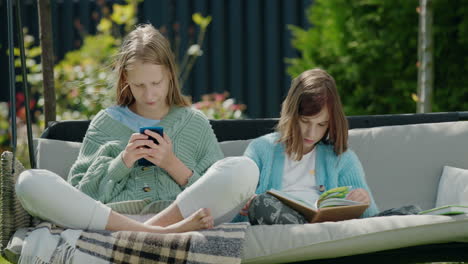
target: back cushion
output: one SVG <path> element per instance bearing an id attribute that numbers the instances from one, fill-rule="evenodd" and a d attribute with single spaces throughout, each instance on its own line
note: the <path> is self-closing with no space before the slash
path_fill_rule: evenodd
<path id="1" fill-rule="evenodd" d="M 67 178 L 70 168 L 76 160 L 82 143 L 48 139 L 39 138 L 35 139 L 37 167 L 39 168 L 51 170 L 65 179 Z M 236 140 L 234 141 L 225 141 L 220 143 L 220 147 L 226 157 L 231 156 L 242 156 L 245 149 L 251 140 Z"/>
<path id="2" fill-rule="evenodd" d="M 223 152 L 225 157 L 236 156 L 242 156 L 244 152 L 248 145 L 252 140 L 234 140 L 232 141 L 224 141 L 219 143 L 220 147 Z"/>
<path id="3" fill-rule="evenodd" d="M 38 138 L 34 139 L 36 147 L 36 153 L 37 167 L 41 169 L 46 169 L 56 173 L 62 177 L 62 178 L 67 179 L 69 171 L 71 167 L 76 160 L 78 156 L 80 148 L 83 143 L 56 140 L 48 139 Z"/>
<path id="4" fill-rule="evenodd" d="M 380 127 L 364 129 L 354 129 L 349 132 L 349 143 L 360 159 L 366 173 L 366 177 L 380 210 L 411 204 L 419 205 L 423 209 L 428 209 L 435 206 L 436 197 L 440 176 L 445 165 L 461 168 L 468 169 L 468 122 L 449 122 L 445 123 L 422 124 L 398 126 Z"/>
<path id="5" fill-rule="evenodd" d="M 366 174 L 366 178 L 380 210 L 411 204 L 419 205 L 422 209 L 428 209 L 435 206 L 436 197 L 440 176 L 445 165 L 464 169 L 468 169 L 468 122 L 450 122 L 446 123 L 423 124 L 357 129 L 349 130 L 349 145 L 355 151 L 362 163 Z M 81 143 L 44 139 L 35 139 L 37 146 L 37 161 L 38 168 L 49 169 L 66 179 L 70 168 L 78 156 Z M 251 140 L 221 141 L 220 146 L 225 156 L 241 156 Z"/>

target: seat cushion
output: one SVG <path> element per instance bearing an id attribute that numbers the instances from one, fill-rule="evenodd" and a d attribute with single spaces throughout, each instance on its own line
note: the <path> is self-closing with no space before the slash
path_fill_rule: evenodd
<path id="1" fill-rule="evenodd" d="M 408 216 L 392 216 L 350 220 L 338 222 L 330 222 L 301 225 L 265 225 L 251 226 L 247 231 L 242 259 L 242 263 L 279 263 L 328 258 L 333 258 L 399 248 L 436 243 L 461 242 L 468 242 L 468 215 L 448 216 L 430 216 L 410 215 Z"/>

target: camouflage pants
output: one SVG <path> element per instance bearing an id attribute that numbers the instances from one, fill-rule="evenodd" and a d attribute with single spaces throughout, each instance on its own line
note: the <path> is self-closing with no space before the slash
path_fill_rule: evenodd
<path id="1" fill-rule="evenodd" d="M 248 212 L 249 220 L 252 225 L 262 225 L 285 224 L 303 224 L 307 223 L 306 219 L 299 213 L 288 206 L 284 204 L 276 198 L 268 194 L 264 193 L 264 194 L 259 195 L 252 201 Z"/>

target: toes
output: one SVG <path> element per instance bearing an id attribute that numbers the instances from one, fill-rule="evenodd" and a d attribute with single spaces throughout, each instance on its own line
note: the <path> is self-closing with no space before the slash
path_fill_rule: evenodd
<path id="1" fill-rule="evenodd" d="M 196 213 L 196 215 L 200 217 L 201 218 L 206 217 L 211 215 L 210 210 L 209 208 L 203 208 L 199 209 Z"/>
<path id="2" fill-rule="evenodd" d="M 212 228 L 214 225 L 214 220 L 212 216 L 209 208 L 201 208 L 192 215 L 192 221 L 197 221 L 201 229 L 203 229 Z"/>
<path id="3" fill-rule="evenodd" d="M 204 217 L 201 221 L 203 226 L 206 228 L 212 228 L 214 225 L 214 221 L 213 217 L 209 216 L 208 217 Z"/>
<path id="4" fill-rule="evenodd" d="M 207 216 L 205 212 L 204 213 L 203 209 L 201 209 L 199 210 L 197 216 L 198 214 L 199 218 L 203 218 Z"/>
<path id="5" fill-rule="evenodd" d="M 210 209 L 208 208 L 202 208 L 201 211 L 203 212 L 204 216 L 208 216 L 211 215 Z"/>

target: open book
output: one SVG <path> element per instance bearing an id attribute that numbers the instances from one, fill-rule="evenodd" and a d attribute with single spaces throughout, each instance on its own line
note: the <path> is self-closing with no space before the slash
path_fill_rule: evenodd
<path id="1" fill-rule="evenodd" d="M 424 215 L 450 215 L 467 214 L 468 212 L 468 206 L 456 205 L 449 205 L 447 206 L 443 206 L 423 211 L 422 211 L 417 214 Z"/>
<path id="2" fill-rule="evenodd" d="M 275 197 L 288 206 L 300 213 L 311 223 L 315 223 L 329 221 L 338 221 L 352 219 L 360 217 L 368 207 L 370 205 L 346 199 L 345 198 L 350 189 L 350 186 L 345 186 L 328 190 L 328 191 L 320 195 L 319 199 L 317 200 L 316 204 L 311 204 L 308 202 L 300 199 L 284 192 L 273 189 L 266 192 Z"/>

